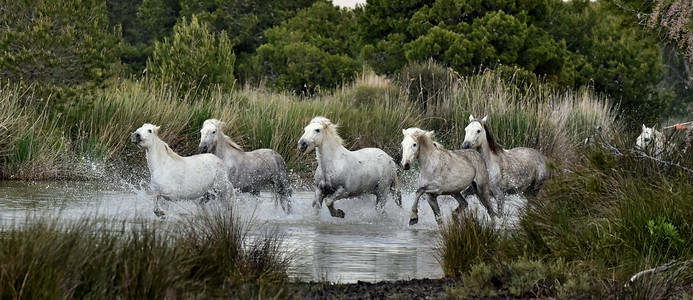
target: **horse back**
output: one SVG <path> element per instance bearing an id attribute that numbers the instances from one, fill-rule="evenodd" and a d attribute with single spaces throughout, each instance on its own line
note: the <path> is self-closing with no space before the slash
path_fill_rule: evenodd
<path id="1" fill-rule="evenodd" d="M 532 148 L 518 147 L 506 151 L 503 160 L 503 164 L 502 168 L 517 178 L 525 178 L 537 183 L 541 183 L 547 179 L 549 174 L 548 169 L 546 165 L 547 161 L 547 157 L 537 150 Z"/>

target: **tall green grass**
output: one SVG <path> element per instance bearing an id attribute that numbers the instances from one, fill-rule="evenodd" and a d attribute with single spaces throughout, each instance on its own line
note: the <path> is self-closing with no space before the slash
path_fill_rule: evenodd
<path id="1" fill-rule="evenodd" d="M 491 229 L 479 229 L 479 226 L 447 227 L 443 229 L 443 243 L 458 240 L 468 241 L 463 247 L 443 247 L 442 253 L 453 252 L 443 257 L 443 265 L 455 266 L 454 270 L 445 272 L 451 276 L 460 276 L 472 287 L 458 291 L 466 295 L 481 296 L 503 295 L 526 296 L 530 293 L 548 292 L 545 297 L 560 297 L 565 290 L 546 290 L 538 285 L 519 294 L 510 290 L 513 278 L 503 271 L 522 261 L 535 261 L 539 268 L 557 268 L 553 272 L 572 274 L 575 267 L 591 276 L 584 278 L 567 276 L 556 278 L 555 285 L 561 287 L 571 282 L 571 295 L 615 295 L 619 297 L 669 298 L 685 293 L 685 287 L 693 283 L 693 227 L 690 222 L 693 218 L 693 189 L 692 174 L 681 167 L 690 168 L 692 164 L 687 154 L 673 153 L 663 161 L 681 163 L 674 165 L 638 155 L 631 151 L 632 135 L 616 135 L 607 140 L 593 139 L 591 143 L 578 151 L 578 159 L 565 166 L 571 171 L 558 172 L 546 183 L 537 198 L 530 200 L 526 215 L 522 216 L 518 228 L 505 230 L 491 243 L 486 239 L 472 239 Z M 640 271 L 661 266 L 672 266 L 660 271 L 646 274 L 630 284 L 629 278 Z M 495 279 L 495 286 L 488 283 L 480 285 L 475 274 L 480 274 Z M 487 246 L 485 252 L 478 253 L 468 250 Z M 463 259 L 445 259 L 466 254 L 470 256 Z M 487 252 L 496 253 L 491 259 Z"/>
<path id="2" fill-rule="evenodd" d="M 270 235 L 251 241 L 247 235 L 248 230 L 231 212 L 198 215 L 171 228 L 154 223 L 144 223 L 133 227 L 124 224 L 119 227 L 106 221 L 87 218 L 67 223 L 58 219 L 30 220 L 0 234 L 0 298 L 26 299 L 47 298 L 98 298 L 102 299 L 123 298 L 131 299 L 232 297 L 236 295 L 242 297 L 275 297 L 282 293 L 280 284 L 287 279 L 288 255 L 280 251 L 281 237 Z"/>
<path id="3" fill-rule="evenodd" d="M 465 77 L 452 73 L 444 81 L 444 86 L 434 87 L 436 100 L 429 103 L 425 109 L 408 94 L 412 90 L 392 80 L 366 71 L 357 81 L 333 92 L 307 97 L 267 91 L 261 87 L 246 86 L 238 90 L 226 93 L 214 88 L 192 92 L 181 96 L 176 87 L 145 79 L 137 81 L 122 80 L 104 89 L 83 96 L 64 112 L 45 112 L 35 105 L 26 105 L 24 92 L 10 84 L 1 91 L 0 98 L 7 118 L 6 135 L 13 141 L 2 144 L 4 178 L 27 178 L 70 177 L 71 167 L 60 167 L 67 162 L 87 158 L 94 161 L 123 166 L 142 165 L 142 155 L 129 141 L 129 134 L 144 123 L 149 122 L 161 126 L 160 136 L 176 151 L 185 156 L 196 153 L 201 123 L 208 118 L 217 118 L 227 123 L 225 132 L 247 150 L 270 148 L 280 152 L 290 168 L 301 177 L 309 176 L 314 168 L 314 161 L 309 157 L 300 156 L 296 150 L 296 143 L 307 123 L 315 116 L 322 115 L 341 125 L 339 130 L 348 148 L 379 147 L 398 160 L 400 155 L 401 129 L 414 126 L 436 131 L 438 139 L 449 148 L 460 148 L 469 115 L 489 116 L 488 124 L 499 142 L 506 147 L 526 146 L 538 148 L 559 164 L 570 161 L 587 131 L 597 126 L 604 128 L 614 127 L 615 112 L 609 109 L 609 102 L 585 90 L 560 93 L 539 85 L 525 86 L 492 72 Z M 56 168 L 42 173 L 36 168 L 22 167 L 24 162 L 40 162 L 37 157 L 54 157 L 49 163 L 35 165 Z"/>

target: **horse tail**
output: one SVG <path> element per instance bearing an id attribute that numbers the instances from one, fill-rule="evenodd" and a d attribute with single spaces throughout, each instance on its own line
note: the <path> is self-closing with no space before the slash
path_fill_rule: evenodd
<path id="1" fill-rule="evenodd" d="M 290 197 L 292 196 L 292 190 L 289 183 L 288 177 L 288 173 L 286 164 L 282 156 L 275 152 L 273 155 L 277 166 L 277 170 L 276 175 L 274 179 L 274 184 L 276 193 L 280 196 L 280 203 L 282 207 L 286 213 L 290 213 L 291 209 Z"/>

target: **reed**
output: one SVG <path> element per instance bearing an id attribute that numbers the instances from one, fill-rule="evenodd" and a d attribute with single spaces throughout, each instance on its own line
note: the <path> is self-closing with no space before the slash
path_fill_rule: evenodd
<path id="1" fill-rule="evenodd" d="M 197 298 L 218 297 L 222 295 L 253 295 L 257 297 L 274 297 L 282 292 L 280 286 L 285 280 L 289 256 L 280 251 L 282 238 L 271 234 L 252 240 L 247 235 L 247 227 L 231 212 L 196 215 L 171 228 L 155 223 L 144 222 L 139 225 L 114 224 L 108 221 L 86 218 L 71 222 L 55 219 L 30 220 L 2 233 L 0 243 L 0 298 L 150 298 Z"/>

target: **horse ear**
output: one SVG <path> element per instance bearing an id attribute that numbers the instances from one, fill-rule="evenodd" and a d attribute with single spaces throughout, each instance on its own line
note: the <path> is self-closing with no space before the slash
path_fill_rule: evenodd
<path id="1" fill-rule="evenodd" d="M 160 126 L 154 126 L 154 133 L 158 135 L 158 132 L 160 128 Z"/>
<path id="2" fill-rule="evenodd" d="M 646 125 L 644 124 L 642 124 L 642 129 L 643 131 L 647 129 Z"/>
<path id="3" fill-rule="evenodd" d="M 426 131 L 425 134 L 430 138 L 432 138 L 434 136 L 435 132 L 433 130 L 431 131 Z"/>
<path id="4" fill-rule="evenodd" d="M 482 119 L 482 121 L 484 124 L 487 120 L 488 116 L 484 116 Z"/>
<path id="5" fill-rule="evenodd" d="M 407 129 L 402 129 L 402 134 L 406 136 L 407 134 Z"/>
<path id="6" fill-rule="evenodd" d="M 469 120 L 470 122 L 474 120 L 475 119 L 473 115 L 471 114 L 470 113 Z"/>

